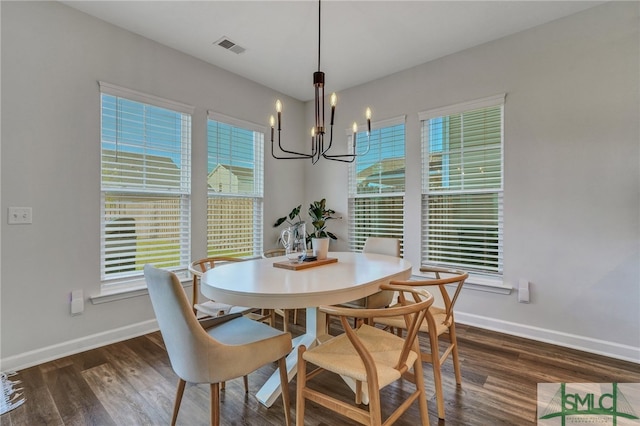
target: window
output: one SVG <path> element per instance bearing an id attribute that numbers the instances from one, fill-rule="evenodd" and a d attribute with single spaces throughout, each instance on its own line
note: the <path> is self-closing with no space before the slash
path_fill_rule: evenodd
<path id="1" fill-rule="evenodd" d="M 210 112 L 208 123 L 208 191 L 207 236 L 209 256 L 223 255 L 227 256 L 248 257 L 261 255 L 263 243 L 263 163 L 264 127 Z"/>
<path id="2" fill-rule="evenodd" d="M 102 282 L 142 276 L 143 264 L 150 263 L 160 267 L 173 270 L 184 269 L 190 260 L 190 193 L 191 107 L 100 82 L 101 100 L 101 276 Z"/>
<path id="3" fill-rule="evenodd" d="M 361 251 L 368 236 L 399 238 L 403 250 L 404 203 L 405 181 L 405 116 L 379 123 L 371 130 L 369 151 L 363 155 L 359 155 L 349 168 L 349 232 L 350 250 Z M 366 134 L 364 132 L 357 135 L 359 149 L 365 148 Z"/>
<path id="4" fill-rule="evenodd" d="M 422 263 L 452 267 L 493 275 L 502 275 L 503 265 L 503 116 L 504 94 L 460 105 L 419 113 L 422 124 L 422 244 Z"/>

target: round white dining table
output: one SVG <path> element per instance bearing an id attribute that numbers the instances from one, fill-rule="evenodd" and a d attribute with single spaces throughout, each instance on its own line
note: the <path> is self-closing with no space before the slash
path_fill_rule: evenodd
<path id="1" fill-rule="evenodd" d="M 404 280 L 410 278 L 412 265 L 409 261 L 397 257 L 368 253 L 330 252 L 328 257 L 337 259 L 336 263 L 330 263 L 299 270 L 294 270 L 275 267 L 273 263 L 286 261 L 285 256 L 231 263 L 205 272 L 201 278 L 201 292 L 207 297 L 213 300 L 237 306 L 248 306 L 257 308 L 282 309 L 306 308 L 306 333 L 293 339 L 294 349 L 287 358 L 287 368 L 290 380 L 295 376 L 297 362 L 297 346 L 302 345 L 311 347 L 318 343 L 325 331 L 325 315 L 319 315 L 318 306 L 342 303 L 368 296 L 378 291 L 381 284 L 394 280 Z M 280 393 L 280 381 L 277 370 L 256 394 L 257 399 L 265 406 L 271 406 Z"/>

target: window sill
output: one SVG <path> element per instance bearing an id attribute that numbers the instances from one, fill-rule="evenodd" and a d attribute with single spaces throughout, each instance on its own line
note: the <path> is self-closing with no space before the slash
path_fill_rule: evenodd
<path id="1" fill-rule="evenodd" d="M 470 273 L 469 276 L 465 282 L 464 287 L 468 289 L 507 295 L 511 294 L 513 287 L 504 283 L 502 277 L 497 277 L 475 274 Z M 412 275 L 412 279 L 421 280 L 419 279 L 429 278 L 428 275 L 419 272 Z"/>
<path id="2" fill-rule="evenodd" d="M 116 282 L 112 284 L 103 284 L 100 293 L 89 297 L 91 303 L 95 305 L 105 303 L 141 296 L 148 295 L 147 287 L 144 278 L 138 278 L 129 280 Z M 177 275 L 184 288 L 191 285 L 192 281 L 187 272 L 182 272 Z"/>

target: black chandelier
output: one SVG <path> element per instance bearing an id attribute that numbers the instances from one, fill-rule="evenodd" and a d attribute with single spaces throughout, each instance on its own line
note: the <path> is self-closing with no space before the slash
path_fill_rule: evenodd
<path id="1" fill-rule="evenodd" d="M 270 117 L 271 137 L 271 154 L 276 159 L 311 159 L 313 165 L 322 157 L 331 160 L 352 163 L 358 155 L 364 155 L 369 151 L 371 126 L 371 109 L 367 107 L 365 115 L 367 122 L 367 149 L 363 152 L 357 153 L 356 147 L 358 124 L 353 122 L 353 141 L 350 153 L 333 155 L 328 153 L 332 145 L 334 120 L 337 97 L 335 93 L 331 94 L 330 99 L 331 111 L 329 133 L 329 140 L 325 147 L 324 135 L 326 130 L 325 123 L 325 109 L 324 104 L 325 94 L 324 90 L 325 74 L 320 69 L 321 16 L 321 1 L 318 0 L 318 71 L 313 73 L 313 85 L 315 89 L 315 125 L 311 130 L 311 153 L 303 153 L 283 148 L 281 142 L 281 126 L 282 104 L 280 100 L 276 101 L 278 141 L 279 154 L 275 154 L 274 142 L 275 120 L 273 116 Z"/>

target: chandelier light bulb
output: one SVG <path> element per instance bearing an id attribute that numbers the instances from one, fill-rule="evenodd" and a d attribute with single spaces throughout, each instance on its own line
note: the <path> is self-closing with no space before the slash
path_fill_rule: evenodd
<path id="1" fill-rule="evenodd" d="M 278 130 L 280 133 L 281 127 L 281 118 L 282 104 L 280 100 L 278 99 L 276 102 L 277 120 L 278 126 Z"/>
<path id="2" fill-rule="evenodd" d="M 337 103 L 337 96 L 335 92 L 331 94 L 330 99 L 330 103 L 331 107 L 335 107 Z"/>

